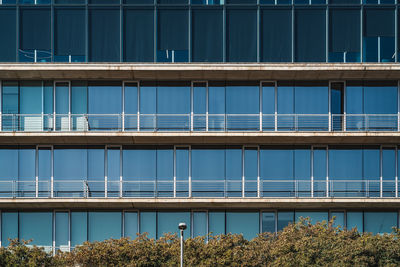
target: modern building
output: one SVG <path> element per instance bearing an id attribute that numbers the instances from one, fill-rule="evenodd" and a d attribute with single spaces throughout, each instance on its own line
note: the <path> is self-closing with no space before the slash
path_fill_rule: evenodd
<path id="1" fill-rule="evenodd" d="M 336 217 L 335 224 L 365 232 L 384 233 L 399 225 L 400 107 L 399 6 L 394 0 L 258 0 L 0 0 L 0 202 L 1 246 L 7 246 L 10 238 L 33 239 L 32 243 L 50 250 L 69 250 L 87 240 L 94 241 L 110 238 L 135 237 L 138 232 L 157 238 L 167 232 L 177 232 L 179 222 L 187 222 L 186 237 L 222 233 L 242 233 L 248 240 L 265 231 L 275 232 L 301 217 L 309 217 L 314 222 Z"/>

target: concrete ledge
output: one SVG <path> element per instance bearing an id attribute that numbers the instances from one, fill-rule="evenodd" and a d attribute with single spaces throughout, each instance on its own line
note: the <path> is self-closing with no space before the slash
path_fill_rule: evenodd
<path id="1" fill-rule="evenodd" d="M 232 209 L 247 209 L 251 208 L 258 209 L 273 209 L 277 208 L 284 209 L 320 209 L 331 208 L 338 209 L 342 208 L 359 209 L 374 209 L 378 208 L 391 209 L 400 208 L 400 198 L 303 198 L 264 198 L 260 199 L 254 198 L 231 198 L 227 199 L 221 198 L 215 198 L 175 199 L 169 198 L 147 199 L 125 199 L 113 198 L 69 199 L 0 199 L 0 208 L 7 209 L 76 209 L 84 208 L 109 209 L 194 209 L 198 208 L 207 209 L 223 209 L 227 208 Z"/>
<path id="2" fill-rule="evenodd" d="M 332 79 L 336 80 L 347 79 L 375 79 L 384 80 L 391 79 L 395 80 L 400 79 L 400 64 L 396 63 L 213 63 L 92 63 L 4 63 L 0 65 L 0 79 L 56 79 L 61 80 L 65 79 L 128 80 L 328 80 Z"/>
<path id="3" fill-rule="evenodd" d="M 0 132 L 0 144 L 400 144 L 400 132 L 229 132 L 227 133 L 221 132 L 119 132 Z"/>

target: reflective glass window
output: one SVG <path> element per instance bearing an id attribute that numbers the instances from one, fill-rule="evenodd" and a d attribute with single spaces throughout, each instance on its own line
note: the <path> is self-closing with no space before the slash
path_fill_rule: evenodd
<path id="1" fill-rule="evenodd" d="M 165 212 L 158 212 L 157 217 L 157 237 L 159 238 L 168 233 L 174 233 L 178 234 L 180 232 L 179 231 L 178 227 L 179 223 L 186 223 L 187 227 L 187 230 L 185 231 L 186 235 L 184 235 L 184 239 L 190 238 L 191 225 L 190 212 L 171 212 L 167 211 Z"/>
<path id="2" fill-rule="evenodd" d="M 17 147 L 5 146 L 7 147 L 1 147 L 0 152 L 0 169 L 2 170 L 0 173 L 0 179 L 4 181 L 8 181 L 12 180 L 17 181 L 18 179 L 18 151 Z"/>
<path id="3" fill-rule="evenodd" d="M 260 109 L 259 106 L 259 101 L 260 91 L 258 83 L 245 82 L 239 83 L 241 82 L 230 82 L 226 84 L 226 110 L 227 114 L 258 114 Z"/>
<path id="4" fill-rule="evenodd" d="M 88 85 L 88 97 L 89 101 L 88 106 L 89 114 L 122 114 L 122 88 L 120 82 L 90 82 Z"/>
<path id="5" fill-rule="evenodd" d="M 159 82 L 157 88 L 157 114 L 190 114 L 190 83 L 186 82 Z"/>
<path id="6" fill-rule="evenodd" d="M 13 239 L 18 238 L 18 212 L 2 212 L 1 215 L 1 238 L 2 246 L 6 247 L 10 244 L 9 239 Z"/>
<path id="7" fill-rule="evenodd" d="M 84 9 L 72 8 L 56 8 L 54 12 L 54 61 L 69 62 L 81 62 L 86 61 L 85 54 L 85 46 L 86 42 L 85 33 L 86 17 Z"/>
<path id="8" fill-rule="evenodd" d="M 43 105 L 42 102 L 42 81 L 28 81 L 30 82 L 20 81 L 20 114 L 41 114 Z M 33 124 L 36 118 L 29 117 L 25 117 L 26 126 L 29 128 L 29 122 Z"/>
<path id="9" fill-rule="evenodd" d="M 0 44 L 0 62 L 15 62 L 16 60 L 16 9 L 10 9 L 0 8 L 0 36 L 6 37 L 8 38 L 2 38 L 2 42 Z"/>
<path id="10" fill-rule="evenodd" d="M 180 9 L 164 9 L 166 10 L 160 9 L 158 12 L 158 22 L 157 57 L 157 62 L 188 62 L 188 33 L 189 29 L 188 24 L 188 10 Z"/>
<path id="11" fill-rule="evenodd" d="M 88 212 L 88 220 L 89 226 L 88 240 L 92 242 L 95 241 L 101 241 L 112 238 L 117 239 L 121 238 L 122 234 L 122 223 L 121 212 L 102 212 L 98 211 L 96 212 Z"/>
<path id="12" fill-rule="evenodd" d="M 199 211 L 200 212 L 193 212 L 193 237 L 202 236 L 204 237 L 207 236 L 207 212 L 203 212 Z"/>
<path id="13" fill-rule="evenodd" d="M 123 152 L 123 180 L 155 180 L 156 176 L 156 154 L 157 150 L 153 147 L 139 146 L 133 147 L 124 147 Z"/>
<path id="14" fill-rule="evenodd" d="M 5 81 L 3 82 L 2 83 L 2 113 L 5 114 L 18 114 L 19 112 L 19 93 L 18 82 L 10 81 Z M 4 126 L 4 119 L 8 120 L 7 119 L 7 117 L 3 117 L 3 128 Z"/>
<path id="15" fill-rule="evenodd" d="M 98 8 L 96 9 L 93 8 L 89 10 L 89 58 L 91 62 L 120 62 L 120 10 L 111 8 L 103 9 Z"/>
<path id="16" fill-rule="evenodd" d="M 310 223 L 315 224 L 318 222 L 320 222 L 322 223 L 323 221 L 328 222 L 328 212 L 318 211 L 296 211 L 295 214 L 296 218 L 296 222 L 300 221 L 301 216 L 303 219 L 309 218 L 310 222 Z"/>
<path id="17" fill-rule="evenodd" d="M 329 100 L 328 94 L 329 90 L 327 82 L 296 82 L 294 90 L 295 90 L 294 100 L 295 100 L 294 107 L 295 105 L 295 114 L 328 114 Z"/>
<path id="18" fill-rule="evenodd" d="M 321 10 L 317 9 L 295 9 L 295 21 L 294 25 L 295 29 L 295 62 L 326 62 L 326 53 L 325 49 L 326 45 L 326 38 L 325 34 L 326 22 L 326 13 L 325 9 Z"/>
<path id="19" fill-rule="evenodd" d="M 260 176 L 265 180 L 292 180 L 294 172 L 294 165 L 293 167 L 294 160 L 293 149 L 290 147 L 280 146 L 262 147 L 260 151 Z"/>
<path id="20" fill-rule="evenodd" d="M 154 62 L 154 11 L 151 9 L 133 9 L 126 8 L 124 11 L 124 54 L 124 62 Z"/>
<path id="21" fill-rule="evenodd" d="M 138 231 L 139 233 L 138 220 L 138 213 L 136 212 L 125 212 L 124 215 L 124 237 L 128 237 L 132 240 L 134 240 L 137 236 Z"/>
<path id="22" fill-rule="evenodd" d="M 278 213 L 278 217 L 277 221 L 278 221 L 277 227 L 278 231 L 280 231 L 291 223 L 295 222 L 294 221 L 294 212 L 292 211 L 281 211 L 279 212 Z"/>
<path id="23" fill-rule="evenodd" d="M 39 181 L 50 181 L 51 177 L 52 163 L 51 156 L 52 152 L 51 147 L 39 147 L 38 152 L 38 175 Z"/>
<path id="24" fill-rule="evenodd" d="M 345 225 L 345 213 L 340 211 L 334 211 L 330 213 L 331 217 L 330 219 L 334 219 L 333 227 L 340 227 L 340 229 L 344 229 Z"/>
<path id="25" fill-rule="evenodd" d="M 192 62 L 223 62 L 223 14 L 222 9 L 192 9 Z"/>
<path id="26" fill-rule="evenodd" d="M 259 212 L 226 212 L 226 232 L 236 234 L 242 234 L 245 239 L 250 240 L 256 237 L 259 232 Z"/>
<path id="27" fill-rule="evenodd" d="M 18 151 L 18 169 L 19 181 L 30 181 L 33 183 L 23 183 L 19 184 L 21 190 L 28 190 L 32 191 L 33 185 L 34 180 L 35 182 L 36 170 L 36 150 L 34 146 L 30 147 L 20 147 Z"/>
<path id="28" fill-rule="evenodd" d="M 257 62 L 257 11 L 252 9 L 246 9 L 242 8 L 240 9 L 227 9 L 227 19 L 226 23 L 227 31 L 227 42 L 226 46 L 227 54 L 227 62 Z"/>
<path id="29" fill-rule="evenodd" d="M 392 227 L 397 227 L 398 213 L 396 212 L 364 212 L 364 231 L 366 232 L 370 232 L 374 234 L 392 233 Z"/>
<path id="30" fill-rule="evenodd" d="M 360 9 L 331 9 L 329 13 L 329 62 L 361 62 L 360 51 Z"/>
<path id="31" fill-rule="evenodd" d="M 87 114 L 88 112 L 87 106 L 88 104 L 88 99 L 87 86 L 86 82 L 82 82 L 74 81 L 71 85 L 71 113 L 74 114 Z M 77 124 L 79 124 L 79 121 L 77 121 Z"/>
<path id="32" fill-rule="evenodd" d="M 345 180 L 353 180 L 362 179 L 363 175 L 362 170 L 363 170 L 362 165 L 363 167 L 362 160 L 362 151 L 360 148 L 338 147 L 330 147 L 329 152 L 329 175 L 330 179 Z"/>
<path id="33" fill-rule="evenodd" d="M 276 217 L 275 212 L 263 212 L 262 215 L 262 233 L 268 232 L 270 233 L 274 233 L 275 231 Z"/>
<path id="34" fill-rule="evenodd" d="M 261 37 L 261 62 L 292 62 L 292 11 L 289 9 L 262 9 L 260 17 L 261 21 L 261 33 L 260 31 Z"/>
<path id="35" fill-rule="evenodd" d="M 140 105 L 139 109 L 141 114 L 152 114 L 150 115 L 156 114 L 157 110 L 157 87 L 156 83 L 152 82 L 142 82 L 140 86 Z M 146 117 L 141 117 L 141 123 L 143 123 L 143 119 L 147 120 L 146 119 Z M 147 127 L 147 122 L 146 125 Z"/>
<path id="36" fill-rule="evenodd" d="M 209 231 L 212 235 L 216 236 L 215 235 L 225 234 L 225 212 L 217 211 L 209 211 L 208 214 Z"/>
<path id="37" fill-rule="evenodd" d="M 258 151 L 256 147 L 252 148 L 248 147 L 250 148 L 245 148 L 244 153 L 244 163 L 245 191 L 245 195 L 248 196 L 256 197 L 257 195 L 257 190 L 258 168 Z"/>
<path id="38" fill-rule="evenodd" d="M 31 245 L 43 246 L 47 247 L 51 247 L 53 243 L 52 240 L 53 230 L 52 232 L 53 227 L 52 212 L 19 212 L 19 239 L 29 240 L 32 239 Z"/>
<path id="39" fill-rule="evenodd" d="M 79 245 L 83 244 L 83 242 L 87 241 L 87 236 L 88 226 L 87 221 L 88 217 L 87 216 L 87 212 L 82 212 L 76 211 L 72 212 L 71 213 L 71 247 L 73 248 Z"/>
<path id="40" fill-rule="evenodd" d="M 54 146 L 54 180 L 86 180 L 87 176 L 87 151 L 85 147 L 61 146 Z"/>
<path id="41" fill-rule="evenodd" d="M 63 251 L 68 250 L 69 240 L 69 213 L 67 212 L 56 212 L 55 215 L 55 243 L 56 249 L 59 249 Z"/>
<path id="42" fill-rule="evenodd" d="M 140 212 L 140 233 L 142 234 L 147 233 L 147 237 L 152 238 L 157 238 L 157 216 L 156 212 L 150 212 L 144 211 L 146 212 Z"/>
<path id="43" fill-rule="evenodd" d="M 363 212 L 347 212 L 346 215 L 347 225 L 347 229 L 352 230 L 350 229 L 357 228 L 358 232 L 363 232 L 364 227 L 363 222 Z"/>

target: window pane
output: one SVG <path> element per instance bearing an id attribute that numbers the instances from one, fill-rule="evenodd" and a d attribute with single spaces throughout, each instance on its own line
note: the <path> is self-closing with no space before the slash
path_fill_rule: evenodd
<path id="1" fill-rule="evenodd" d="M 88 228 L 87 221 L 87 212 L 71 212 L 71 247 L 73 248 L 79 245 L 83 244 L 83 242 L 87 241 L 87 232 Z"/>
<path id="2" fill-rule="evenodd" d="M 157 217 L 156 212 L 141 212 L 140 215 L 140 232 L 141 234 L 145 233 L 149 234 L 146 236 L 149 238 L 157 238 L 156 234 L 157 228 Z"/>
<path id="3" fill-rule="evenodd" d="M 38 152 L 38 175 L 39 181 L 41 180 L 46 181 L 50 181 L 51 177 L 52 162 L 51 161 L 51 152 L 52 152 L 50 147 L 39 147 Z"/>
<path id="4" fill-rule="evenodd" d="M 227 52 L 227 61 L 232 62 L 257 62 L 257 11 L 248 9 L 248 10 L 240 9 L 242 10 L 235 9 L 227 10 L 227 42 L 226 46 Z"/>
<path id="5" fill-rule="evenodd" d="M 208 105 L 209 113 L 212 114 L 224 114 L 225 112 L 225 88 L 223 84 L 219 83 L 210 83 L 209 86 L 209 90 L 208 101 L 209 101 Z"/>
<path id="6" fill-rule="evenodd" d="M 308 148 L 301 149 L 297 147 L 294 151 L 294 176 L 296 180 L 310 180 L 311 174 L 311 150 Z M 307 188 L 302 188 L 302 190 L 309 190 L 308 186 Z"/>
<path id="7" fill-rule="evenodd" d="M 61 147 L 54 147 L 54 180 L 86 180 L 87 174 L 87 151 L 85 148 Z"/>
<path id="8" fill-rule="evenodd" d="M 270 233 L 274 233 L 275 231 L 275 212 L 263 212 L 262 215 L 262 233 L 268 232 Z"/>
<path id="9" fill-rule="evenodd" d="M 1 237 L 2 245 L 3 247 L 7 247 L 10 243 L 8 239 L 13 239 L 18 238 L 18 212 L 2 212 L 1 215 L 1 223 L 2 221 L 1 228 Z"/>
<path id="10" fill-rule="evenodd" d="M 397 227 L 397 212 L 364 212 L 364 220 L 365 226 L 364 231 L 366 232 L 370 232 L 374 234 L 392 233 L 392 227 Z"/>
<path id="11" fill-rule="evenodd" d="M 296 82 L 295 85 L 295 114 L 328 114 L 329 100 L 328 93 L 329 89 L 327 84 L 324 82 L 317 83 L 319 82 Z"/>
<path id="12" fill-rule="evenodd" d="M 193 9 L 192 14 L 192 62 L 223 62 L 223 14 L 222 10 L 218 9 L 198 9 L 200 10 Z"/>
<path id="13" fill-rule="evenodd" d="M 347 229 L 352 230 L 350 229 L 357 228 L 358 232 L 363 232 L 363 212 L 347 212 L 346 216 L 347 222 Z"/>
<path id="14" fill-rule="evenodd" d="M 88 87 L 89 107 L 89 114 L 122 114 L 122 88 L 120 82 L 90 82 Z"/>
<path id="15" fill-rule="evenodd" d="M 397 114 L 398 108 L 397 100 L 398 98 L 397 88 L 397 84 L 389 82 L 366 82 L 364 85 L 364 112 L 367 114 Z"/>
<path id="16" fill-rule="evenodd" d="M 124 215 L 124 237 L 128 237 L 132 240 L 136 239 L 138 231 L 138 213 L 136 212 L 125 212 Z"/>
<path id="17" fill-rule="evenodd" d="M 42 81 L 32 81 L 30 82 L 20 82 L 20 114 L 42 114 Z M 28 125 L 24 125 L 29 128 L 29 124 L 29 122 L 33 123 L 36 118 L 32 118 L 26 117 L 25 121 Z M 28 120 L 31 119 L 31 121 Z"/>
<path id="18" fill-rule="evenodd" d="M 190 238 L 191 225 L 190 218 L 190 212 L 158 212 L 157 219 L 157 237 L 159 238 L 163 236 L 164 234 L 169 233 L 174 233 L 178 234 L 179 232 L 178 226 L 180 222 L 186 223 L 187 227 L 187 229 L 184 233 L 184 235 L 185 239 Z"/>
<path id="19" fill-rule="evenodd" d="M 309 218 L 310 219 L 310 223 L 315 224 L 318 222 L 324 222 L 322 221 L 328 222 L 328 212 L 321 212 L 307 211 L 301 212 L 303 211 L 296 211 L 296 222 L 300 221 L 300 219 L 302 216 L 305 220 L 305 218 Z"/>
<path id="20" fill-rule="evenodd" d="M 100 181 L 104 180 L 104 157 L 105 153 L 103 147 L 89 147 L 87 151 L 87 157 L 88 167 L 87 165 L 88 173 L 88 180 Z M 119 165 L 117 165 L 118 169 Z"/>
<path id="21" fill-rule="evenodd" d="M 209 231 L 211 234 L 215 236 L 216 235 L 225 234 L 225 212 L 210 212 L 208 213 L 209 217 Z"/>
<path id="22" fill-rule="evenodd" d="M 107 150 L 107 179 L 111 181 L 119 181 L 120 179 L 120 165 L 121 167 L 120 160 L 120 148 L 118 147 L 109 147 Z"/>
<path id="23" fill-rule="evenodd" d="M 345 224 L 344 217 L 345 219 L 344 212 L 331 212 L 331 219 L 335 218 L 334 219 L 333 227 L 340 227 L 340 229 L 344 229 Z"/>
<path id="24" fill-rule="evenodd" d="M 19 93 L 18 82 L 7 82 L 7 81 L 2 83 L 2 113 L 5 114 L 18 114 L 19 112 Z M 3 126 L 4 128 L 4 123 L 8 123 L 3 121 Z"/>
<path id="25" fill-rule="evenodd" d="M 331 9 L 329 15 L 330 20 L 329 25 L 329 62 L 360 62 L 360 9 Z"/>
<path id="26" fill-rule="evenodd" d="M 36 159 L 36 151 L 35 147 L 23 147 L 25 148 L 20 148 L 18 151 L 18 162 L 19 168 L 18 172 L 19 176 L 19 181 L 35 181 L 36 171 L 35 173 Z M 32 190 L 33 183 L 23 183 L 19 185 L 23 187 L 23 189 L 27 189 Z M 24 186 L 25 184 L 26 188 Z"/>
<path id="27" fill-rule="evenodd" d="M 124 88 L 124 105 L 125 111 L 124 109 L 125 114 L 131 114 L 136 115 L 138 112 L 138 90 L 137 83 L 125 83 Z"/>
<path id="28" fill-rule="evenodd" d="M 259 212 L 226 212 L 226 233 L 243 234 L 243 238 L 250 240 L 256 237 L 259 232 Z"/>
<path id="29" fill-rule="evenodd" d="M 369 180 L 379 180 L 380 174 L 380 148 L 378 147 L 368 147 L 363 150 L 363 171 L 364 179 Z"/>
<path id="30" fill-rule="evenodd" d="M 158 84 L 157 91 L 157 114 L 190 114 L 190 83 L 170 82 L 163 82 Z"/>
<path id="31" fill-rule="evenodd" d="M 55 61 L 64 61 L 68 62 L 70 59 L 72 62 L 77 61 L 85 61 L 85 32 L 86 18 L 84 9 L 69 8 L 67 9 L 55 9 L 54 13 L 55 27 L 54 31 L 55 37 L 54 36 L 55 41 L 54 48 Z M 71 59 L 68 58 L 71 56 Z"/>
<path id="32" fill-rule="evenodd" d="M 12 180 L 17 181 L 18 179 L 18 151 L 17 147 L 2 147 L 0 150 L 0 168 L 1 170 L 0 175 L 0 179 L 4 181 L 8 181 Z"/>
<path id="33" fill-rule="evenodd" d="M 56 93 L 56 97 L 55 101 L 57 102 L 55 104 L 56 108 L 56 113 L 59 114 L 64 114 L 64 115 L 69 113 L 69 84 L 67 83 L 56 83 L 56 89 L 55 87 Z"/>
<path id="34" fill-rule="evenodd" d="M 89 228 L 88 226 L 89 232 L 89 241 L 93 242 L 94 241 L 101 241 L 112 238 L 117 239 L 121 238 L 121 230 L 122 226 L 121 217 L 121 212 L 89 212 L 88 216 Z"/>
<path id="35" fill-rule="evenodd" d="M 43 90 L 44 90 L 43 96 L 44 106 L 44 114 L 52 114 L 53 112 L 54 104 L 53 102 L 54 98 L 53 93 L 54 89 L 53 86 L 53 82 L 49 81 L 51 82 L 44 82 L 44 86 Z"/>
<path id="36" fill-rule="evenodd" d="M 174 152 L 172 147 L 159 147 L 157 150 L 156 168 L 157 174 L 157 180 L 166 180 L 171 181 L 173 180 L 174 172 L 174 156 L 173 154 Z"/>
<path id="37" fill-rule="evenodd" d="M 158 15 L 158 28 L 157 61 L 160 62 L 188 62 L 188 11 L 184 10 L 174 9 L 176 10 L 159 10 Z"/>
<path id="38" fill-rule="evenodd" d="M 113 9 L 109 8 L 107 9 L 93 9 L 89 10 L 89 40 L 90 62 L 120 62 L 120 13 L 119 9 Z"/>
<path id="39" fill-rule="evenodd" d="M 281 82 L 282 83 L 278 83 L 277 94 L 277 110 L 278 114 L 294 114 L 294 88 L 292 84 L 291 83 Z"/>
<path id="40" fill-rule="evenodd" d="M 206 237 L 207 235 L 207 212 L 193 212 L 193 237 L 201 236 Z"/>
<path id="41" fill-rule="evenodd" d="M 295 12 L 295 62 L 325 62 L 326 54 L 325 48 L 326 46 L 326 40 L 325 31 L 326 19 L 325 10 L 321 10 L 313 9 L 315 10 L 305 9 L 296 9 Z M 314 40 L 311 43 L 310 40 Z"/>
<path id="42" fill-rule="evenodd" d="M 327 175 L 327 156 L 326 149 L 324 148 L 314 148 L 313 153 L 313 169 L 314 167 L 313 174 L 314 180 L 325 180 Z"/>
<path id="43" fill-rule="evenodd" d="M 294 171 L 293 167 L 293 150 L 289 147 L 265 147 L 260 150 L 260 176 L 265 180 L 292 180 Z"/>
<path id="44" fill-rule="evenodd" d="M 394 180 L 396 175 L 396 160 L 395 149 L 393 148 L 383 148 L 382 151 L 382 176 L 384 180 Z"/>
<path id="45" fill-rule="evenodd" d="M 259 114 L 259 99 L 260 91 L 258 83 L 241 82 L 243 83 L 237 82 L 229 82 L 226 87 L 226 114 Z"/>
<path id="46" fill-rule="evenodd" d="M 37 62 L 47 62 L 51 60 L 51 56 L 50 52 L 51 46 L 51 27 L 50 22 L 51 20 L 50 9 L 40 9 L 38 8 L 30 9 L 20 9 L 20 50 L 21 48 L 20 54 L 19 61 L 28 62 L 34 62 L 34 50 L 38 50 L 37 57 Z"/>
<path id="47" fill-rule="evenodd" d="M 0 44 L 0 62 L 16 62 L 16 13 L 15 9 L 6 9 L 2 8 L 0 11 L 0 36 L 6 37 L 8 38 L 2 38 L 2 42 Z"/>
<path id="48" fill-rule="evenodd" d="M 68 212 L 56 212 L 55 215 L 55 243 L 56 249 L 59 249 L 64 251 L 68 249 L 69 239 L 69 216 Z"/>
<path id="49" fill-rule="evenodd" d="M 156 149 L 153 147 L 144 147 L 138 146 L 127 149 L 129 148 L 124 148 L 123 153 L 123 174 L 124 180 L 155 180 L 156 176 Z"/>
<path id="50" fill-rule="evenodd" d="M 214 179 L 223 180 L 225 177 L 225 149 L 216 149 L 208 148 L 210 149 L 192 147 L 192 178 L 202 180 L 216 180 Z M 204 168 L 205 165 L 208 168 Z"/>
<path id="51" fill-rule="evenodd" d="M 338 148 L 329 148 L 329 175 L 330 179 L 349 180 L 362 179 L 362 149 Z"/>
<path id="52" fill-rule="evenodd" d="M 291 10 L 275 9 L 265 9 L 261 11 L 261 61 L 266 62 L 292 62 L 292 14 Z"/>
<path id="53" fill-rule="evenodd" d="M 141 83 L 140 90 L 140 102 L 141 104 L 139 108 L 140 108 L 140 113 L 143 114 L 156 114 L 157 100 L 157 88 L 155 83 Z"/>
<path id="54" fill-rule="evenodd" d="M 151 9 L 124 9 L 124 62 L 154 62 L 154 11 Z"/>
<path id="55" fill-rule="evenodd" d="M 32 239 L 31 245 L 43 246 L 50 247 L 52 246 L 52 232 L 53 227 L 52 218 L 52 212 L 19 212 L 19 239 L 27 240 Z"/>
<path id="56" fill-rule="evenodd" d="M 241 180 L 243 175 L 242 170 L 242 151 L 241 147 L 230 147 L 225 150 L 225 155 L 226 163 L 225 161 L 226 175 L 226 180 Z M 208 165 L 203 165 L 206 166 Z"/>
<path id="57" fill-rule="evenodd" d="M 87 97 L 88 99 L 87 92 L 87 87 L 86 82 L 72 82 L 71 91 L 71 113 L 74 114 L 87 114 Z"/>
<path id="58" fill-rule="evenodd" d="M 291 223 L 293 223 L 294 219 L 294 212 L 288 211 L 290 212 L 278 212 L 278 223 L 277 227 L 278 231 L 280 231 Z"/>

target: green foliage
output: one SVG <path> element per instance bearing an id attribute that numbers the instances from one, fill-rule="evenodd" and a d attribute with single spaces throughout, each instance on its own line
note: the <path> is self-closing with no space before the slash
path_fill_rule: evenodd
<path id="1" fill-rule="evenodd" d="M 349 231 L 333 226 L 333 222 L 312 224 L 307 220 L 301 220 L 300 222 L 290 225 L 277 234 L 266 233 L 262 234 L 250 241 L 246 240 L 243 236 L 230 234 L 214 236 L 192 238 L 185 241 L 185 251 L 184 260 L 186 266 L 400 266 L 400 231 L 396 228 L 393 233 L 383 235 L 361 234 L 354 230 Z M 60 252 L 54 256 L 37 247 L 27 246 L 28 242 L 13 240 L 8 248 L 0 248 L 0 266 L 132 266 L 179 266 L 180 246 L 179 239 L 176 235 L 168 234 L 157 240 L 148 238 L 146 234 L 140 235 L 134 240 L 126 238 L 105 240 L 101 242 L 86 242 L 72 251 L 64 253 Z"/>

